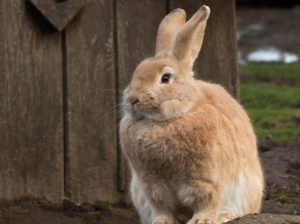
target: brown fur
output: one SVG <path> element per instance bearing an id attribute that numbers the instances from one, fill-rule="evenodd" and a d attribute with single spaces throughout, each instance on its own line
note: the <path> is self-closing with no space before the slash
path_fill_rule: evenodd
<path id="1" fill-rule="evenodd" d="M 260 208 L 263 186 L 263 177 L 256 147 L 256 140 L 250 120 L 241 106 L 219 85 L 193 80 L 192 65 L 201 48 L 205 26 L 210 12 L 209 7 L 203 6 L 198 11 L 184 26 L 185 15 L 183 10 L 177 10 L 171 13 L 163 20 L 158 32 L 156 57 L 145 60 L 138 66 L 133 75 L 130 85 L 124 92 L 124 98 L 123 102 L 125 113 L 120 126 L 121 145 L 132 172 L 132 179 L 131 192 L 133 202 L 139 213 L 143 224 L 174 224 L 176 220 L 189 219 L 188 224 L 215 223 L 226 221 L 245 214 L 258 212 Z M 170 82 L 166 84 L 160 82 L 161 77 L 165 72 L 171 75 Z"/>

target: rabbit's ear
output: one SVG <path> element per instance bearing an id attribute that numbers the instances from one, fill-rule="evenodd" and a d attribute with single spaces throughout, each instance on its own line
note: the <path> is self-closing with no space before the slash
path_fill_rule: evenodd
<path id="1" fill-rule="evenodd" d="M 159 27 L 157 38 L 156 47 L 156 57 L 165 56 L 172 54 L 172 48 L 175 41 L 177 35 L 180 29 L 185 23 L 186 15 L 184 10 L 180 9 L 175 9 L 166 16 L 165 17 L 162 21 Z"/>
<path id="2" fill-rule="evenodd" d="M 206 23 L 210 13 L 210 8 L 206 6 L 202 6 L 186 24 L 182 28 L 178 34 L 175 41 L 173 49 L 173 54 L 177 60 L 182 61 L 188 63 L 192 67 L 194 62 L 198 55 L 202 45 Z"/>

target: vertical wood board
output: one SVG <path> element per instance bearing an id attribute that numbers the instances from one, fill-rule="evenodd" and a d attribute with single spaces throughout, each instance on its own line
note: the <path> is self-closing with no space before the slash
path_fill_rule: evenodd
<path id="1" fill-rule="evenodd" d="M 113 14 L 112 1 L 108 0 L 90 0 L 81 11 L 69 25 L 66 30 L 67 102 L 68 121 L 67 157 L 68 157 L 66 182 L 67 184 L 66 192 L 72 201 L 78 203 L 104 201 L 113 203 L 120 201 L 120 195 L 117 190 L 117 161 L 116 138 L 115 88 L 113 30 Z"/>
<path id="2" fill-rule="evenodd" d="M 25 0 L 15 1 L 1 0 L 0 5 L 0 174 L 0 199 L 14 200 L 24 197 L 44 198 L 52 202 L 61 202 L 65 194 L 71 201 L 77 203 L 104 201 L 112 203 L 120 202 L 125 194 L 119 191 L 124 190 L 129 177 L 125 162 L 117 145 L 117 122 L 116 103 L 121 103 L 121 93 L 129 83 L 135 67 L 144 59 L 154 56 L 157 31 L 160 23 L 166 14 L 167 8 L 171 10 L 179 7 L 185 10 L 189 19 L 203 3 L 211 7 L 211 15 L 207 27 L 203 46 L 194 68 L 196 77 L 223 85 L 231 93 L 238 98 L 237 54 L 234 0 L 219 1 L 215 0 L 133 0 L 129 1 L 119 0 L 90 0 L 62 33 L 55 32 L 53 28 L 43 20 L 33 6 Z M 63 113 L 65 113 L 65 127 L 63 123 Z M 62 107 L 64 98 L 66 106 Z"/>
<path id="3" fill-rule="evenodd" d="M 130 81 L 135 68 L 141 61 L 149 57 L 154 57 L 155 55 L 156 38 L 159 25 L 166 14 L 166 1 L 162 0 L 133 0 L 129 1 L 117 0 L 117 23 L 118 45 L 118 57 L 119 79 L 118 81 L 120 90 L 124 90 Z"/>
<path id="4" fill-rule="evenodd" d="M 239 85 L 237 65 L 237 47 L 236 32 L 235 9 L 235 0 L 229 0 L 221 1 L 219 0 L 170 0 L 170 10 L 181 8 L 185 10 L 187 14 L 187 20 L 203 5 L 206 5 L 210 7 L 211 11 L 210 17 L 208 21 L 201 51 L 194 65 L 194 69 L 196 77 L 207 81 L 209 81 L 220 84 L 226 88 L 230 93 L 238 99 L 239 97 Z"/>
<path id="5" fill-rule="evenodd" d="M 0 7 L 0 122 L 0 198 L 10 200 L 28 197 L 44 198 L 52 202 L 61 202 L 63 195 L 63 156 L 62 121 L 62 83 L 61 76 L 62 72 L 61 53 L 61 37 L 60 33 L 43 32 L 34 20 L 39 20 L 35 16 L 34 9 L 23 0 L 16 1 L 0 0 Z M 46 30 L 47 25 L 43 24 Z"/>
<path id="6" fill-rule="evenodd" d="M 118 46 L 117 53 L 117 83 L 119 92 L 123 91 L 129 83 L 132 75 L 137 65 L 145 59 L 149 57 L 154 57 L 155 53 L 156 38 L 159 25 L 166 14 L 166 1 L 162 0 L 134 0 L 128 1 L 120 0 L 116 0 L 117 5 L 116 5 L 117 45 Z M 127 165 L 119 150 L 119 187 L 124 190 L 128 183 L 129 173 L 127 169 Z M 121 98 L 123 94 L 119 93 L 117 99 Z M 121 99 L 117 101 L 121 103 Z"/>

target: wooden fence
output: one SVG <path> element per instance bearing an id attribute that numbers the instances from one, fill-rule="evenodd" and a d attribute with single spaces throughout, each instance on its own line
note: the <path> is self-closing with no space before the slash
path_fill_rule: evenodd
<path id="1" fill-rule="evenodd" d="M 188 18 L 203 4 L 210 6 L 212 12 L 209 20 L 202 50 L 195 66 L 196 77 L 219 83 L 226 87 L 233 95 L 238 96 L 237 55 L 234 0 L 71 0 L 46 0 L 50 4 L 55 5 L 56 10 L 46 13 L 38 4 L 45 0 L 0 0 L 0 199 L 12 200 L 24 197 L 44 198 L 54 203 L 60 203 L 65 197 L 75 203 L 105 201 L 113 203 L 123 200 L 126 196 L 124 191 L 128 177 L 125 164 L 117 142 L 117 113 L 115 109 L 120 97 L 119 92 L 128 84 L 134 68 L 142 59 L 154 55 L 156 34 L 160 22 L 167 12 L 179 7 L 187 11 Z M 49 16 L 59 24 L 55 30 L 55 23 Z M 73 13 L 72 6 L 77 8 Z M 61 16 L 68 12 L 67 16 Z"/>

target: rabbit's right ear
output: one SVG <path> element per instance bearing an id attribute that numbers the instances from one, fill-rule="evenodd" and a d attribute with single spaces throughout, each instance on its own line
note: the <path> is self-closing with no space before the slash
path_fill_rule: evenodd
<path id="1" fill-rule="evenodd" d="M 202 45 L 206 24 L 208 18 L 210 14 L 210 7 L 203 5 L 194 15 L 182 28 L 178 34 L 175 41 L 173 52 L 173 54 L 177 60 L 186 63 L 192 67 L 194 62 L 198 55 Z"/>
<path id="2" fill-rule="evenodd" d="M 182 26 L 185 24 L 186 14 L 184 10 L 180 9 L 175 9 L 166 16 L 165 17 L 162 21 L 159 27 L 157 38 L 156 47 L 156 52 L 155 57 L 165 56 L 169 56 L 172 52 L 173 45 L 175 41 L 177 35 Z"/>

